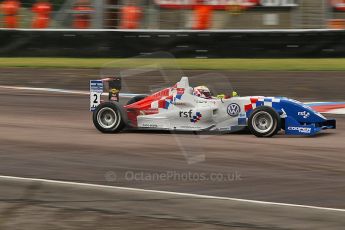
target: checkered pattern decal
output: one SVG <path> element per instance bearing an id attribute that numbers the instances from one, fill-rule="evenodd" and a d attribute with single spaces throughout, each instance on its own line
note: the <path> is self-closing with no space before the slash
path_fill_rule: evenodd
<path id="1" fill-rule="evenodd" d="M 246 125 L 247 123 L 247 118 L 238 118 L 238 125 Z"/>
<path id="2" fill-rule="evenodd" d="M 170 89 L 169 94 L 169 96 L 165 96 L 160 99 L 161 100 L 153 101 L 151 104 L 151 108 L 169 109 L 170 105 L 171 105 L 177 100 L 181 100 L 182 97 L 184 93 L 184 89 L 181 89 L 177 88 L 176 91 L 176 95 L 171 95 L 172 93 Z"/>
<path id="3" fill-rule="evenodd" d="M 247 117 L 250 115 L 251 111 L 260 106 L 267 106 L 272 107 L 276 109 L 280 109 L 279 108 L 280 99 L 272 97 L 260 97 L 258 98 L 250 98 L 250 103 L 244 106 Z"/>
<path id="4" fill-rule="evenodd" d="M 196 115 L 191 118 L 193 119 L 189 120 L 194 123 L 196 123 L 201 119 L 202 115 L 200 112 L 196 112 Z"/>

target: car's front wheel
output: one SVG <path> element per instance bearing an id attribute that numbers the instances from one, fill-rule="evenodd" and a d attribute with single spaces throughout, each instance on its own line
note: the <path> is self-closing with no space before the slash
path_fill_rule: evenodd
<path id="1" fill-rule="evenodd" d="M 120 106 L 114 103 L 108 102 L 99 105 L 96 109 L 93 114 L 93 122 L 96 128 L 100 131 L 104 133 L 112 133 L 121 131 L 125 126 L 125 122 L 123 120 L 122 114 L 120 110 Z"/>
<path id="2" fill-rule="evenodd" d="M 278 132 L 281 128 L 281 122 L 279 114 L 272 108 L 267 106 L 262 106 L 255 109 L 250 116 L 248 122 L 248 128 L 250 129 L 251 133 L 258 137 L 271 137 L 278 133 Z"/>

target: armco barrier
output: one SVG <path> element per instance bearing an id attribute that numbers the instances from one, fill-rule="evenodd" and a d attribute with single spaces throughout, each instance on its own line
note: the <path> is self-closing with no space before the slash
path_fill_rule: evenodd
<path id="1" fill-rule="evenodd" d="M 177 57 L 196 58 L 276 58 L 299 57 L 345 57 L 345 31 L 341 30 L 230 30 L 208 31 L 172 30 L 60 30 L 0 30 L 0 56 L 5 57 L 116 57 L 131 57 L 161 51 L 167 51 Z"/>

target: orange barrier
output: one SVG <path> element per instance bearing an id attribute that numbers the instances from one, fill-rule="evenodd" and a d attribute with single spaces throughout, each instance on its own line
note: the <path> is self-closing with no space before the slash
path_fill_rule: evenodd
<path id="1" fill-rule="evenodd" d="M 196 5 L 194 9 L 194 22 L 193 29 L 200 30 L 205 30 L 210 28 L 211 27 L 212 13 L 212 7 L 208 5 Z"/>
<path id="2" fill-rule="evenodd" d="M 36 3 L 35 3 L 32 8 L 32 11 L 35 15 L 32 24 L 32 28 L 39 29 L 41 29 L 49 27 L 50 19 L 50 15 L 52 8 L 51 4 L 49 2 L 45 1 L 40 1 Z"/>
<path id="3" fill-rule="evenodd" d="M 328 21 L 328 27 L 331 29 L 345 29 L 345 19 L 332 19 Z"/>
<path id="4" fill-rule="evenodd" d="M 120 28 L 123 29 L 135 29 L 139 28 L 139 23 L 141 16 L 141 9 L 137 6 L 131 6 L 130 5 L 122 7 L 121 12 L 121 23 Z"/>
<path id="5" fill-rule="evenodd" d="M 20 8 L 20 2 L 17 0 L 5 0 L 1 5 L 1 10 L 4 14 L 5 15 L 4 18 L 5 27 L 8 28 L 17 28 L 18 26 L 18 15 L 17 15 Z"/>
<path id="6" fill-rule="evenodd" d="M 78 2 L 77 2 L 74 8 L 74 10 L 75 16 L 74 14 L 73 28 L 78 29 L 86 29 L 90 28 L 91 24 L 91 14 L 93 13 L 94 9 L 91 7 L 89 2 L 87 1 L 80 1 Z"/>

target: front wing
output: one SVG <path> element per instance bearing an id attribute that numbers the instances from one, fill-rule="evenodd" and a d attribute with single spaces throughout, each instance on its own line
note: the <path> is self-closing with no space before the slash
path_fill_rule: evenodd
<path id="1" fill-rule="evenodd" d="M 286 119 L 285 117 L 285 134 L 290 135 L 314 135 L 322 130 L 327 129 L 336 129 L 336 120 L 334 119 L 329 119 L 323 122 L 315 123 L 311 123 L 301 124 L 291 117 L 287 117 Z"/>

